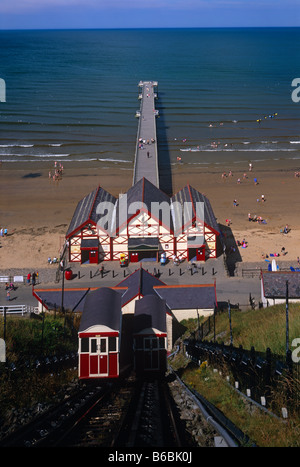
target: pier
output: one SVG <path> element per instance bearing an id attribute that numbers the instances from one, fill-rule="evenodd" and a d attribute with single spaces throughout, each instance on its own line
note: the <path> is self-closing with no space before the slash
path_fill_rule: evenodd
<path id="1" fill-rule="evenodd" d="M 140 81 L 138 85 L 139 89 L 140 110 L 136 112 L 136 115 L 139 119 L 136 146 L 133 180 L 133 186 L 144 177 L 159 188 L 158 152 L 157 151 L 156 124 L 156 118 L 158 114 L 158 110 L 155 109 L 155 99 L 157 96 L 157 81 Z"/>

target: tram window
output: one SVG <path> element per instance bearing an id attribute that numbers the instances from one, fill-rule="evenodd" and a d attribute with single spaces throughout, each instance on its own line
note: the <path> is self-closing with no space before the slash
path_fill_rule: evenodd
<path id="1" fill-rule="evenodd" d="M 147 338 L 147 339 L 144 340 L 144 348 L 147 349 L 151 349 L 150 341 L 151 340 Z"/>
<path id="2" fill-rule="evenodd" d="M 101 339 L 100 346 L 100 352 L 102 353 L 106 353 L 106 339 Z"/>
<path id="3" fill-rule="evenodd" d="M 81 338 L 81 350 L 82 354 L 84 352 L 88 353 L 89 351 L 89 338 Z"/>
<path id="4" fill-rule="evenodd" d="M 109 344 L 108 342 L 109 347 L 109 351 L 112 352 L 116 351 L 117 349 L 117 341 L 116 337 L 109 337 Z"/>
<path id="5" fill-rule="evenodd" d="M 159 348 L 161 349 L 165 349 L 165 339 L 164 337 L 160 337 L 159 340 Z"/>
<path id="6" fill-rule="evenodd" d="M 96 353 L 97 351 L 97 340 L 95 339 L 91 339 L 91 353 Z"/>
<path id="7" fill-rule="evenodd" d="M 151 340 L 152 344 L 152 349 L 157 349 L 158 345 L 158 341 L 157 338 L 154 338 Z"/>

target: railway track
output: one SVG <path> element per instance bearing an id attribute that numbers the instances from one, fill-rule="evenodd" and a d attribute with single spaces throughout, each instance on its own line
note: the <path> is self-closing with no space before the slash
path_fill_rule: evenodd
<path id="1" fill-rule="evenodd" d="M 68 430 L 55 444 L 57 446 L 96 447 L 131 447 L 180 446 L 186 441 L 178 429 L 180 421 L 169 393 L 167 383 L 163 380 L 158 379 L 144 380 L 137 380 L 131 377 L 122 385 L 113 387 L 110 391 L 102 394 L 99 398 Z"/>
<path id="2" fill-rule="evenodd" d="M 192 431 L 188 429 L 180 409 L 173 398 L 167 378 L 137 379 L 131 374 L 129 377 L 111 382 L 89 384 L 73 395 L 4 439 L 0 441 L 0 447 L 9 446 L 36 447 L 64 446 L 89 447 L 93 446 L 111 448 L 171 447 L 176 448 L 186 447 L 190 448 L 199 446 L 196 441 Z M 221 427 L 215 422 L 213 430 L 206 430 L 205 426 L 205 420 L 197 415 L 196 423 L 205 434 L 204 444 L 199 445 L 213 446 L 215 437 L 220 433 L 229 445 L 239 445 L 235 442 L 231 442 L 232 435 L 225 433 L 226 427 Z M 191 415 L 195 413 L 196 407 L 191 405 L 189 409 L 184 411 Z M 211 414 L 206 414 L 206 420 L 212 420 Z M 180 394 L 185 392 L 185 387 L 181 387 Z M 196 399 L 191 393 L 190 397 Z"/>
<path id="3" fill-rule="evenodd" d="M 52 445 L 55 439 L 59 439 L 65 431 L 67 427 L 74 423 L 74 421 L 101 397 L 102 394 L 110 389 L 105 385 L 102 386 L 93 384 L 79 389 L 76 393 L 56 405 L 45 412 L 36 417 L 27 424 L 21 427 L 4 438 L 0 442 L 0 447 L 35 447 L 39 446 Z"/>
<path id="4" fill-rule="evenodd" d="M 114 441 L 114 446 L 131 447 L 177 447 L 191 445 L 191 440 L 188 440 L 177 410 L 169 391 L 168 385 L 165 379 L 157 378 L 159 379 L 139 380 L 137 390 L 131 402 L 131 406 L 117 436 Z"/>

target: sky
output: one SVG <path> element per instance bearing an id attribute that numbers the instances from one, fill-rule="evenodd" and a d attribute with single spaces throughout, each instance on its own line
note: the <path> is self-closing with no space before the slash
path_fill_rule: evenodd
<path id="1" fill-rule="evenodd" d="M 38 29 L 117 28 L 206 27 L 275 27 L 282 26 L 287 27 L 300 26 L 300 0 L 0 0 L 0 29 Z"/>

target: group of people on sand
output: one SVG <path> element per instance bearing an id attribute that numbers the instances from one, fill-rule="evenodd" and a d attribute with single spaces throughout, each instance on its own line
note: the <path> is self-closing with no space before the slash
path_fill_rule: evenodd
<path id="1" fill-rule="evenodd" d="M 55 161 L 54 164 L 54 171 L 53 173 L 50 169 L 49 174 L 49 180 L 57 181 L 62 179 L 63 173 L 63 167 L 62 163 Z"/>
<path id="2" fill-rule="evenodd" d="M 248 221 L 251 222 L 266 223 L 266 221 L 260 216 L 255 216 L 257 215 L 251 216 L 250 212 L 249 214 L 248 212 Z"/>

